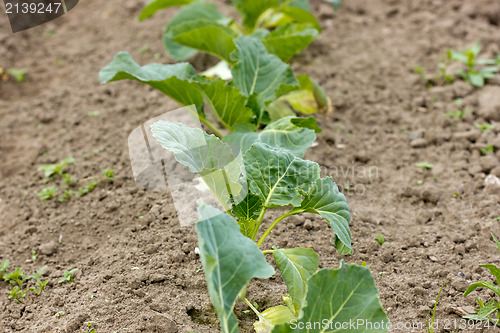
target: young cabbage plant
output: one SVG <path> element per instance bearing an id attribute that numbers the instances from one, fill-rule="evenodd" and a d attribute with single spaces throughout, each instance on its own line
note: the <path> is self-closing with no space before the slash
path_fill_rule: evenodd
<path id="1" fill-rule="evenodd" d="M 219 317 L 223 333 L 238 331 L 238 322 L 233 312 L 236 301 L 241 299 L 255 312 L 259 319 L 254 325 L 256 332 L 299 332 L 303 326 L 313 321 L 330 320 L 332 326 L 337 322 L 356 320 L 382 324 L 376 332 L 386 332 L 387 317 L 380 304 L 378 292 L 368 268 L 359 266 L 342 264 L 337 270 L 326 269 L 318 270 L 318 255 L 310 248 L 281 249 L 276 246 L 264 246 L 269 235 L 276 226 L 290 216 L 305 213 L 319 214 L 334 230 L 334 246 L 340 254 L 351 254 L 350 211 L 345 197 L 330 177 L 320 178 L 319 164 L 300 158 L 315 139 L 313 118 L 286 117 L 269 124 L 262 132 L 243 135 L 233 133 L 222 140 L 199 129 L 191 128 L 179 123 L 160 120 L 151 126 L 152 134 L 164 148 L 172 152 L 178 162 L 200 176 L 220 202 L 223 211 L 201 203 L 198 209 L 200 220 L 196 225 L 201 259 L 204 268 L 210 297 Z M 254 278 L 269 278 L 275 273 L 264 257 L 271 253 L 290 293 L 283 296 L 284 304 L 259 312 L 245 296 L 248 283 Z M 280 209 L 281 215 L 269 224 L 265 218 L 268 211 Z"/>
<path id="2" fill-rule="evenodd" d="M 150 64 L 140 67 L 127 52 L 121 52 L 116 55 L 113 61 L 103 68 L 99 74 L 101 83 L 130 79 L 147 84 L 173 99 L 183 106 L 194 105 L 200 121 L 219 137 L 223 137 L 226 132 L 255 132 L 260 126 L 281 118 L 299 113 L 308 115 L 317 112 L 328 112 L 331 108 L 331 102 L 321 87 L 313 80 L 306 75 L 301 75 L 296 78 L 290 66 L 274 55 L 268 52 L 260 40 L 254 37 L 240 36 L 234 40 L 235 48 L 231 53 L 232 64 L 231 71 L 232 81 L 226 81 L 195 74 L 194 68 L 188 63 L 166 64 Z"/>
<path id="3" fill-rule="evenodd" d="M 214 4 L 199 0 L 152 0 L 147 3 L 139 16 L 139 20 L 143 20 L 152 16 L 160 9 L 176 6 L 183 6 L 167 25 L 164 31 L 163 38 L 164 44 L 170 55 L 179 61 L 185 60 L 200 51 L 210 54 L 229 64 L 235 63 L 230 54 L 237 48 L 233 40 L 240 34 L 253 36 L 261 40 L 269 52 L 276 55 L 283 61 L 287 61 L 308 46 L 322 30 L 315 16 L 311 12 L 308 0 L 283 1 L 279 0 L 234 0 L 232 4 L 236 7 L 241 17 L 241 21 L 226 16 L 220 12 Z"/>

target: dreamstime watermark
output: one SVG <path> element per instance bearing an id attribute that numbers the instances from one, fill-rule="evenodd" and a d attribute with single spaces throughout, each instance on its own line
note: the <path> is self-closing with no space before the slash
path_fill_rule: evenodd
<path id="1" fill-rule="evenodd" d="M 63 15 L 75 7 L 79 2 L 79 0 L 4 0 L 4 11 L 8 16 L 13 33 L 29 29 L 48 22 Z"/>
<path id="2" fill-rule="evenodd" d="M 351 164 L 353 165 L 341 166 L 321 166 L 321 177 L 331 177 L 333 181 L 337 184 L 339 191 L 345 195 L 350 196 L 354 195 L 359 196 L 364 196 L 367 192 L 367 183 L 378 181 L 380 178 L 380 170 L 378 166 L 371 165 L 359 165 Z"/>

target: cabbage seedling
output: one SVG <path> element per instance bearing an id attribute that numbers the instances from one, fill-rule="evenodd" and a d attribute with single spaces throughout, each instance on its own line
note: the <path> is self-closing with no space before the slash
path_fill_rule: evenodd
<path id="1" fill-rule="evenodd" d="M 227 136 L 222 140 L 197 128 L 191 128 L 179 123 L 160 121 L 151 126 L 152 133 L 161 145 L 172 152 L 177 161 L 199 176 L 215 195 L 224 211 L 200 203 L 198 210 L 201 219 L 196 226 L 199 244 L 199 252 L 205 273 L 209 294 L 218 315 L 223 333 L 238 332 L 238 322 L 232 310 L 237 300 L 244 301 L 260 319 L 254 325 L 256 332 L 300 332 L 290 324 L 293 320 L 297 322 L 318 321 L 329 318 L 331 313 L 337 313 L 336 321 L 363 319 L 386 323 L 387 318 L 380 304 L 376 287 L 368 269 L 362 266 L 342 264 L 338 270 L 324 269 L 317 271 L 319 265 L 318 256 L 311 248 L 282 249 L 275 246 L 267 246 L 265 250 L 261 250 L 273 229 L 289 217 L 305 212 L 320 215 L 334 230 L 334 246 L 340 254 L 352 254 L 351 237 L 349 226 L 350 212 L 346 199 L 330 177 L 320 179 L 319 164 L 300 158 L 315 139 L 314 130 L 309 130 L 313 137 L 310 141 L 304 133 L 296 135 L 294 140 L 285 140 L 278 135 L 279 129 L 297 126 L 306 120 L 288 117 L 270 124 L 274 130 L 253 137 Z M 290 293 L 283 296 L 283 304 L 259 312 L 245 296 L 247 284 L 254 278 L 269 278 L 274 274 L 274 270 L 263 257 L 271 253 Z M 264 224 L 266 213 L 277 208 L 286 209 L 281 215 L 269 224 Z M 230 142 L 243 152 L 243 160 L 235 159 Z"/>

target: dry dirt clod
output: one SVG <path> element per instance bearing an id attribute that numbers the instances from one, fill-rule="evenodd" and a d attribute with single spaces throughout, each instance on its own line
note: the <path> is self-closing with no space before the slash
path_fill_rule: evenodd
<path id="1" fill-rule="evenodd" d="M 52 242 L 46 243 L 40 246 L 40 253 L 45 255 L 50 256 L 56 253 L 58 248 L 58 243 L 54 241 L 50 241 Z"/>

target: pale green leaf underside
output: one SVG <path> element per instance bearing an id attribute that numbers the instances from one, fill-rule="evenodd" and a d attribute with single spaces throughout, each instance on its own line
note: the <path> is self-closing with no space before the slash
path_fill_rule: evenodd
<path id="1" fill-rule="evenodd" d="M 307 248 L 295 248 L 293 249 L 275 249 L 273 255 L 277 265 L 286 284 L 294 305 L 295 313 L 299 314 L 305 294 L 307 281 L 316 271 L 319 265 L 318 256 L 313 249 Z"/>
<path id="2" fill-rule="evenodd" d="M 143 66 L 138 65 L 132 58 L 128 52 L 120 52 L 115 55 L 114 59 L 99 72 L 99 78 L 101 83 L 105 83 L 127 79 L 135 80 L 149 85 L 165 94 L 184 106 L 195 105 L 200 112 L 203 105 L 203 97 L 196 84 L 189 79 L 194 76 L 194 68 L 188 63 L 167 64 L 167 65 L 154 63 Z"/>
<path id="3" fill-rule="evenodd" d="M 274 307 L 269 308 L 264 311 L 260 313 L 259 319 L 260 320 L 254 323 L 254 328 L 256 333 L 270 333 L 274 326 L 291 322 L 292 320 L 297 319 L 287 306 L 279 305 Z"/>
<path id="4" fill-rule="evenodd" d="M 189 4 L 195 0 L 150 0 L 145 6 L 138 17 L 139 20 L 141 21 L 150 17 L 154 15 L 158 11 L 165 8 L 177 6 L 183 6 Z"/>
<path id="5" fill-rule="evenodd" d="M 293 328 L 288 324 L 278 325 L 273 329 L 272 333 L 327 333 L 340 332 L 363 333 L 383 333 L 387 332 L 388 319 L 380 303 L 378 291 L 370 272 L 366 267 L 341 263 L 341 267 L 335 270 L 323 269 L 314 274 L 308 281 L 305 301 L 301 317 L 297 323 L 305 329 Z M 384 329 L 361 325 L 346 330 L 338 329 L 334 325 L 323 327 L 308 328 L 307 323 L 321 323 L 324 321 L 334 323 L 345 323 L 361 321 L 373 323 L 379 323 L 379 327 L 384 327 Z"/>
<path id="6" fill-rule="evenodd" d="M 339 192 L 337 185 L 332 180 L 330 176 L 326 178 L 317 179 L 311 188 L 309 193 L 305 196 L 300 206 L 291 211 L 297 213 L 305 212 L 317 214 L 326 219 L 330 224 L 336 236 L 343 246 L 336 245 L 337 250 L 342 253 L 348 251 L 352 254 L 351 238 L 349 226 L 350 218 L 350 211 L 345 196 Z"/>
<path id="7" fill-rule="evenodd" d="M 247 178 L 250 180 L 250 191 L 260 196 L 266 208 L 271 207 L 291 205 L 299 206 L 302 198 L 302 194 L 309 191 L 310 184 L 319 178 L 319 165 L 314 162 L 300 159 L 285 149 L 272 147 L 264 143 L 256 143 L 244 154 L 244 163 Z"/>
<path id="8" fill-rule="evenodd" d="M 252 278 L 268 278 L 274 274 L 274 270 L 266 261 L 263 255 L 254 242 L 241 234 L 238 226 L 231 216 L 225 214 L 210 206 L 203 206 L 199 208 L 200 220 L 196 226 L 199 241 L 200 257 L 204 268 L 207 285 L 210 297 L 219 317 L 222 333 L 238 333 L 238 324 L 233 312 L 234 305 L 239 293 Z"/>
<path id="9" fill-rule="evenodd" d="M 242 187 L 238 182 L 241 172 L 241 166 L 239 161 L 233 157 L 230 146 L 222 142 L 213 135 L 209 135 L 199 128 L 190 128 L 181 123 L 175 123 L 167 121 L 159 121 L 151 125 L 153 135 L 162 147 L 172 152 L 178 162 L 189 168 L 191 172 L 199 174 L 207 185 L 224 207 L 226 210 L 230 202 L 231 196 L 237 196 L 240 192 Z"/>
<path id="10" fill-rule="evenodd" d="M 281 13 L 286 15 L 290 18 L 296 23 L 308 24 L 312 24 L 317 31 L 321 32 L 321 27 L 315 16 L 304 8 L 295 7 L 287 6 L 283 6 L 278 9 Z"/>
<path id="11" fill-rule="evenodd" d="M 294 124 L 294 119 L 299 119 L 292 117 L 284 117 L 270 124 L 263 130 L 259 132 L 234 132 L 225 136 L 222 141 L 238 145 L 242 153 L 245 153 L 254 143 L 258 142 L 265 143 L 273 147 L 287 149 L 294 155 L 298 157 L 303 157 L 306 151 L 316 139 L 315 131 L 311 129 L 301 127 L 302 123 L 311 128 L 312 123 L 299 121 Z"/>
<path id="12" fill-rule="evenodd" d="M 240 36 L 234 40 L 238 50 L 232 54 L 232 58 L 235 63 L 231 70 L 235 87 L 239 89 L 243 95 L 248 97 L 254 94 L 258 94 L 257 103 L 262 108 L 266 102 L 273 100 L 276 96 L 275 91 L 279 89 L 281 85 L 297 85 L 297 81 L 294 76 L 291 68 L 275 55 L 269 53 L 261 42 L 257 38 L 245 36 Z"/>

